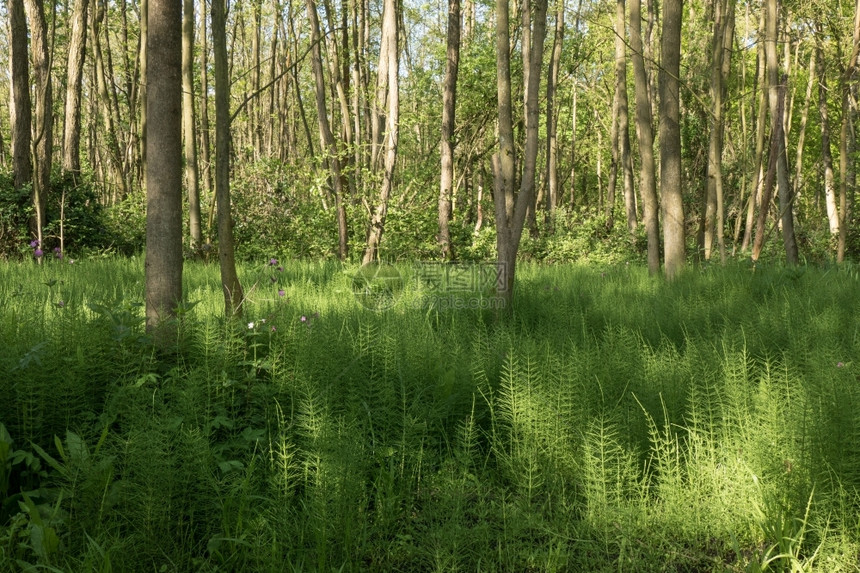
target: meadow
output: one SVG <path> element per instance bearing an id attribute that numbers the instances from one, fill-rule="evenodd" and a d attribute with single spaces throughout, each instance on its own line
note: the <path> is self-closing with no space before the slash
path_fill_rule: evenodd
<path id="1" fill-rule="evenodd" d="M 313 571 L 590 571 L 822 571 L 860 571 L 860 272 L 856 267 L 715 266 L 692 268 L 670 285 L 637 265 L 520 265 L 514 313 L 433 303 L 409 263 L 397 266 L 405 282 L 398 302 L 386 310 L 368 310 L 353 293 L 356 268 L 331 262 L 263 261 L 240 269 L 248 297 L 243 320 L 224 321 L 217 266 L 187 262 L 178 343 L 170 353 L 156 352 L 143 331 L 143 266 L 141 258 L 94 258 L 75 261 L 5 262 L 0 271 L 0 571 L 140 572 Z"/>

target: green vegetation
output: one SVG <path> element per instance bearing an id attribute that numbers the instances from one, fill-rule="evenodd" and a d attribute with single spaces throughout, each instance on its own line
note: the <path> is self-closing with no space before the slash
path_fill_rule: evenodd
<path id="1" fill-rule="evenodd" d="M 517 308 L 512 316 L 496 317 L 493 311 L 429 307 L 411 266 L 398 267 L 406 282 L 397 305 L 383 313 L 367 310 L 353 295 L 355 269 L 334 263 L 263 262 L 240 270 L 248 299 L 243 323 L 224 322 L 217 267 L 188 263 L 179 344 L 170 354 L 156 355 L 142 329 L 142 260 L 85 258 L 73 264 L 46 256 L 43 263 L 4 263 L 0 270 L 0 571 L 814 571 L 831 572 L 860 570 L 860 307 L 857 268 L 709 267 L 689 270 L 672 284 L 650 277 L 641 265 L 543 266 L 523 264 L 518 277 Z"/>

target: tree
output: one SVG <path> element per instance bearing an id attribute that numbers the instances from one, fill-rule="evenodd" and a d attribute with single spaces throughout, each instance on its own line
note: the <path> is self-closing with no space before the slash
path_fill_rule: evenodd
<path id="1" fill-rule="evenodd" d="M 190 245 L 191 251 L 196 253 L 202 245 L 202 231 L 199 188 L 197 143 L 196 139 L 193 71 L 194 53 L 194 0 L 183 0 L 182 42 L 182 87 L 183 93 L 182 118 L 184 137 L 185 177 L 189 208 L 189 223 Z"/>
<path id="2" fill-rule="evenodd" d="M 338 232 L 338 256 L 341 261 L 345 260 L 348 255 L 348 232 L 344 198 L 347 187 L 341 164 L 341 158 L 329 123 L 324 74 L 322 62 L 320 25 L 314 0 L 307 0 L 306 4 L 308 17 L 311 27 L 311 53 L 317 109 L 318 124 L 322 145 L 327 154 L 326 158 L 330 171 L 330 178 L 334 191 Z"/>
<path id="3" fill-rule="evenodd" d="M 378 251 L 384 228 L 390 194 L 392 190 L 396 162 L 399 133 L 399 57 L 398 38 L 399 34 L 397 0 L 384 0 L 381 42 L 377 81 L 377 92 L 375 105 L 377 120 L 374 126 L 378 129 L 375 148 L 385 151 L 382 182 L 377 204 L 372 210 L 367 235 L 367 244 L 362 260 L 365 264 L 378 259 Z M 384 114 L 379 113 L 380 107 L 384 107 Z"/>
<path id="4" fill-rule="evenodd" d="M 9 0 L 8 6 L 10 23 L 11 49 L 12 100 L 11 113 L 12 137 L 11 141 L 15 189 L 20 191 L 32 182 L 31 142 L 32 138 L 31 128 L 32 116 L 30 93 L 28 42 L 27 26 L 23 0 Z"/>
<path id="5" fill-rule="evenodd" d="M 176 331 L 173 319 L 182 299 L 182 248 L 181 193 L 182 185 L 181 88 L 182 57 L 181 42 L 181 3 L 171 0 L 151 0 L 146 48 L 149 64 L 146 78 L 147 88 L 147 105 L 150 115 L 147 127 L 147 200 L 145 277 L 146 329 L 153 335 L 156 345 L 164 349 L 175 341 Z"/>
<path id="6" fill-rule="evenodd" d="M 48 41 L 48 32 L 42 0 L 25 0 L 25 7 L 30 25 L 30 34 L 35 88 L 34 93 L 33 138 L 32 142 L 35 167 L 32 195 L 35 212 L 30 224 L 31 230 L 41 241 L 43 228 L 46 222 L 47 193 L 49 189 L 52 166 L 53 142 L 53 103 L 51 73 L 50 49 Z"/>
<path id="7" fill-rule="evenodd" d="M 447 42 L 446 53 L 446 69 L 443 84 L 443 92 L 440 158 L 441 162 L 440 189 L 438 208 L 439 230 L 438 238 L 443 259 L 453 258 L 449 225 L 452 205 L 451 200 L 454 183 L 454 135 L 457 85 L 460 50 L 460 0 L 448 0 Z"/>
<path id="8" fill-rule="evenodd" d="M 662 27 L 661 68 L 659 74 L 660 109 L 659 128 L 661 163 L 661 175 L 660 180 L 662 207 L 664 222 L 664 256 L 665 274 L 670 280 L 675 278 L 684 266 L 686 257 L 685 240 L 685 221 L 681 181 L 680 93 L 679 88 L 682 11 L 682 0 L 665 0 Z"/>
<path id="9" fill-rule="evenodd" d="M 497 258 L 499 270 L 498 290 L 508 309 L 512 304 L 516 261 L 527 210 L 533 201 L 538 144 L 540 71 L 542 66 L 546 22 L 547 0 L 535 0 L 533 18 L 530 4 L 526 3 L 523 18 L 526 28 L 530 19 L 533 23 L 533 29 L 527 35 L 523 29 L 523 59 L 528 62 L 524 75 L 524 97 L 526 138 L 523 154 L 523 164 L 519 190 L 515 194 L 516 158 L 513 130 L 512 87 L 510 57 L 509 7 L 508 0 L 498 0 L 496 4 L 496 44 L 499 150 L 492 158 L 495 190 L 494 198 L 497 239 Z M 527 36 L 531 37 L 531 44 L 525 40 Z"/>
<path id="10" fill-rule="evenodd" d="M 74 6 L 72 17 L 72 26 L 67 63 L 67 75 L 65 105 L 65 115 L 62 171 L 76 175 L 80 172 L 81 103 L 82 82 L 86 53 L 87 19 L 89 0 L 78 0 Z"/>
<path id="11" fill-rule="evenodd" d="M 660 263 L 658 202 L 656 190 L 656 173 L 653 149 L 653 133 L 649 84 L 645 66 L 641 33 L 641 0 L 630 0 L 630 39 L 634 77 L 636 128 L 641 160 L 640 167 L 640 189 L 643 207 L 643 218 L 647 239 L 647 257 L 649 273 L 654 274 L 659 273 Z"/>
<path id="12" fill-rule="evenodd" d="M 231 138 L 229 97 L 230 85 L 228 71 L 226 23 L 226 0 L 213 0 L 211 6 L 213 48 L 214 48 L 216 146 L 215 188 L 216 192 L 218 249 L 222 287 L 225 303 L 225 314 L 226 318 L 241 317 L 244 294 L 236 269 L 230 194 L 230 152 Z M 152 119 L 152 111 L 150 107 L 149 114 Z"/>
<path id="13" fill-rule="evenodd" d="M 784 122 L 784 106 L 779 105 L 780 93 L 787 81 L 787 77 L 783 76 L 781 85 L 778 77 L 777 34 L 779 15 L 779 0 L 765 0 L 765 53 L 768 84 L 768 102 L 771 115 L 771 130 L 780 135 L 775 139 L 777 146 L 776 151 L 776 174 L 779 198 L 780 216 L 787 264 L 798 264 L 798 251 L 795 238 L 791 190 L 788 176 L 787 153 L 783 128 Z M 761 209 L 767 209 L 767 205 L 763 201 Z"/>
<path id="14" fill-rule="evenodd" d="M 559 199 L 558 162 L 558 114 L 555 107 L 557 89 L 561 64 L 562 48 L 564 40 L 564 4 L 563 0 L 557 0 L 555 8 L 555 25 L 551 60 L 547 83 L 546 124 L 547 138 L 546 161 L 546 181 L 547 185 L 546 204 L 546 209 L 551 221 Z"/>

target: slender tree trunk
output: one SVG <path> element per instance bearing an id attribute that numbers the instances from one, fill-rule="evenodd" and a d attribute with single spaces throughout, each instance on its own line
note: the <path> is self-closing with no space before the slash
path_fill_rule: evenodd
<path id="1" fill-rule="evenodd" d="M 229 99 L 230 95 L 226 33 L 226 0 L 212 0 L 211 8 L 212 26 L 212 39 L 214 51 L 216 143 L 215 172 L 215 181 L 217 213 L 218 247 L 222 288 L 225 304 L 225 316 L 229 318 L 242 316 L 244 296 L 242 287 L 236 270 L 230 194 L 230 158 L 231 136 Z"/>
<path id="2" fill-rule="evenodd" d="M 182 51 L 182 71 L 183 103 L 182 116 L 184 136 L 185 178 L 189 207 L 189 220 L 190 248 L 193 253 L 197 254 L 202 244 L 202 231 L 198 171 L 195 117 L 193 69 L 194 53 L 194 0 L 183 0 Z"/>
<path id="3" fill-rule="evenodd" d="M 733 22 L 734 2 L 730 0 L 719 0 L 714 3 L 714 19 L 711 50 L 711 75 L 709 88 L 712 106 L 710 118 L 707 173 L 706 184 L 706 205 L 703 223 L 704 231 L 704 259 L 710 261 L 715 239 L 719 247 L 721 263 L 726 261 L 726 255 L 724 236 L 724 209 L 722 175 L 722 161 L 724 122 L 723 118 L 725 85 L 729 70 L 731 45 L 726 46 L 727 38 L 731 39 L 733 32 Z"/>
<path id="4" fill-rule="evenodd" d="M 312 65 L 315 83 L 315 89 L 319 130 L 323 146 L 327 155 L 326 159 L 331 172 L 330 177 L 334 191 L 339 242 L 338 249 L 339 260 L 346 260 L 348 253 L 348 234 L 344 200 L 344 196 L 347 188 L 340 163 L 340 156 L 329 124 L 325 93 L 324 74 L 320 44 L 321 38 L 316 6 L 313 0 L 307 0 L 306 4 L 308 17 L 311 27 L 311 38 L 312 46 L 311 51 Z"/>
<path id="5" fill-rule="evenodd" d="M 813 52 L 809 59 L 808 78 L 805 97 L 800 122 L 800 128 L 797 141 L 795 160 L 795 174 L 793 184 L 793 197 L 799 198 L 801 191 L 803 180 L 803 156 L 805 149 L 805 138 L 810 108 L 812 100 L 812 92 L 815 82 L 817 53 Z"/>
<path id="6" fill-rule="evenodd" d="M 816 48 L 816 55 L 820 72 L 818 95 L 818 104 L 821 134 L 821 156 L 823 171 L 825 201 L 827 217 L 831 234 L 835 236 L 839 235 L 839 216 L 837 208 L 834 181 L 833 159 L 831 149 L 831 140 L 829 114 L 827 98 L 828 91 L 827 82 L 827 71 L 826 60 L 819 42 Z"/>
<path id="7" fill-rule="evenodd" d="M 15 190 L 21 190 L 32 182 L 33 172 L 31 154 L 32 132 L 32 107 L 31 109 L 27 24 L 23 0 L 8 0 L 8 7 L 10 26 L 10 34 L 12 89 L 11 88 L 12 103 L 10 112 L 12 132 L 11 142 Z"/>
<path id="8" fill-rule="evenodd" d="M 211 193 L 214 187 L 213 179 L 210 137 L 209 100 L 209 49 L 207 29 L 207 2 L 201 2 L 199 24 L 200 34 L 200 79 L 201 83 L 200 124 L 200 161 L 202 161 L 202 181 L 206 194 Z M 211 242 L 212 223 L 215 201 L 212 199 L 207 230 L 207 242 Z"/>
<path id="9" fill-rule="evenodd" d="M 80 172 L 81 103 L 82 83 L 86 48 L 88 0 L 77 0 L 74 7 L 72 17 L 72 25 L 67 64 L 67 76 L 64 115 L 65 114 L 62 167 L 64 172 L 77 176 Z"/>
<path id="10" fill-rule="evenodd" d="M 759 42 L 757 62 L 757 81 L 760 87 L 756 124 L 755 157 L 754 163 L 755 167 L 755 176 L 754 185 L 747 210 L 745 229 L 741 250 L 745 251 L 749 249 L 753 236 L 755 217 L 755 209 L 756 205 L 764 209 L 768 208 L 762 199 L 765 179 L 764 152 L 767 112 L 767 77 L 765 63 L 764 44 Z M 759 36 L 764 37 L 764 10 L 760 15 Z"/>
<path id="11" fill-rule="evenodd" d="M 756 229 L 751 258 L 753 262 L 757 261 L 763 248 L 764 242 L 767 237 L 765 233 L 768 214 L 772 197 L 773 188 L 775 183 L 779 150 L 784 141 L 782 128 L 772 129 L 770 147 L 768 168 L 762 185 L 761 202 L 756 224 Z M 781 118 L 784 109 L 785 91 L 783 86 L 779 86 L 777 105 L 777 114 Z"/>
<path id="12" fill-rule="evenodd" d="M 165 350 L 175 343 L 177 332 L 175 322 L 176 311 L 182 300 L 182 252 L 181 189 L 182 182 L 181 93 L 182 52 L 181 47 L 181 4 L 173 0 L 152 0 L 146 49 L 150 59 L 147 81 L 148 107 L 153 114 L 148 126 L 148 173 L 145 276 L 146 328 L 153 336 L 157 346 Z"/>
<path id="13" fill-rule="evenodd" d="M 779 0 L 765 0 L 766 20 L 765 48 L 769 88 L 769 106 L 771 113 L 772 129 L 779 132 L 781 136 L 778 142 L 776 170 L 781 216 L 782 231 L 787 263 L 793 265 L 798 263 L 798 251 L 795 238 L 791 191 L 788 174 L 787 157 L 783 127 L 784 117 L 778 104 L 781 86 L 778 76 L 777 48 L 776 43 L 777 37 Z M 787 77 L 783 77 L 782 85 L 787 83 Z"/>
<path id="14" fill-rule="evenodd" d="M 679 117 L 680 113 L 680 99 L 679 86 L 682 10 L 682 0 L 665 0 L 662 27 L 661 67 L 659 76 L 660 100 L 660 112 L 661 194 L 664 223 L 664 264 L 667 278 L 674 279 L 685 265 L 686 250 L 685 245 L 685 221 L 681 180 L 681 145 Z"/>
<path id="15" fill-rule="evenodd" d="M 626 43 L 626 23 L 625 0 L 616 0 L 615 68 L 616 74 L 617 128 L 618 168 L 622 173 L 623 191 L 627 229 L 631 233 L 635 232 L 637 224 L 637 213 L 633 182 L 633 169 L 629 128 L 628 109 Z"/>
<path id="16" fill-rule="evenodd" d="M 41 241 L 43 228 L 46 222 L 47 195 L 49 191 L 52 166 L 53 138 L 53 102 L 50 51 L 47 25 L 42 0 L 25 0 L 24 5 L 30 25 L 30 34 L 33 68 L 35 113 L 33 117 L 33 156 L 35 160 L 35 174 L 32 195 L 35 213 L 31 220 L 30 229 Z"/>
<path id="17" fill-rule="evenodd" d="M 564 4 L 563 0 L 557 0 L 555 8 L 555 25 L 552 52 L 547 83 L 546 125 L 547 135 L 546 166 L 546 181 L 547 185 L 546 202 L 546 212 L 551 223 L 554 211 L 559 201 L 558 158 L 558 115 L 555 109 L 556 96 L 559 77 L 563 42 L 564 38 Z"/>
<path id="18" fill-rule="evenodd" d="M 399 25 L 398 5 L 396 0 L 384 0 L 382 29 L 379 70 L 381 75 L 384 68 L 384 78 L 380 78 L 377 85 L 377 107 L 384 98 L 385 104 L 384 130 L 380 147 L 385 151 L 382 183 L 378 203 L 372 211 L 367 236 L 367 245 L 362 259 L 364 264 L 378 259 L 378 251 L 384 229 L 389 199 L 393 186 L 393 181 L 396 162 L 399 133 L 399 51 L 398 47 Z"/>
<path id="19" fill-rule="evenodd" d="M 647 239 L 647 257 L 649 273 L 653 275 L 659 272 L 660 261 L 658 202 L 656 190 L 656 170 L 653 149 L 653 136 L 649 85 L 642 51 L 641 26 L 641 0 L 630 0 L 630 39 L 634 77 L 636 109 L 636 126 L 641 160 L 640 169 L 640 187 L 643 209 L 643 218 Z"/>
<path id="20" fill-rule="evenodd" d="M 452 213 L 451 199 L 454 183 L 454 160 L 455 144 L 454 140 L 456 97 L 459 63 L 460 41 L 460 0 L 449 0 L 448 5 L 447 46 L 446 71 L 443 86 L 441 141 L 440 155 L 441 159 L 440 193 L 438 207 L 439 233 L 438 237 L 442 258 L 446 260 L 453 258 L 454 254 L 451 242 L 449 224 Z"/>
<path id="21" fill-rule="evenodd" d="M 839 231 L 837 247 L 837 262 L 844 262 L 847 241 L 848 203 L 849 182 L 851 187 L 851 192 L 853 196 L 856 179 L 854 168 L 854 153 L 856 146 L 853 127 L 857 113 L 856 104 L 853 100 L 852 94 L 856 81 L 858 56 L 860 56 L 860 0 L 856 0 L 852 34 L 852 52 L 841 79 L 841 93 L 842 123 L 840 135 L 840 166 L 839 223 Z"/>

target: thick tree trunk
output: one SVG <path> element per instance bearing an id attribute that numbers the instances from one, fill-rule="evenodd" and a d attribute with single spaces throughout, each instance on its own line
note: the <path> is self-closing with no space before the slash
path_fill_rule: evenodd
<path id="1" fill-rule="evenodd" d="M 216 142 L 215 173 L 215 181 L 217 212 L 218 247 L 222 288 L 225 304 L 225 314 L 226 318 L 241 317 L 243 309 L 244 296 L 242 287 L 236 270 L 230 194 L 230 156 L 231 136 L 229 100 L 230 90 L 226 35 L 226 0 L 213 0 L 211 6 L 213 47 L 214 51 Z"/>
<path id="2" fill-rule="evenodd" d="M 685 222 L 681 181 L 681 145 L 679 117 L 680 113 L 680 101 L 679 84 L 682 12 L 682 0 L 665 0 L 663 13 L 661 58 L 662 66 L 659 73 L 660 109 L 661 196 L 664 221 L 664 264 L 667 278 L 674 279 L 685 265 L 686 252 L 685 245 Z"/>
<path id="3" fill-rule="evenodd" d="M 649 86 L 642 49 L 641 28 L 641 0 L 630 0 L 630 40 L 634 73 L 636 124 L 640 158 L 640 192 L 642 197 L 643 217 L 647 239 L 647 257 L 649 273 L 653 275 L 660 271 L 660 262 L 658 203 L 656 188 L 656 170 L 653 149 L 653 135 Z"/>
<path id="4" fill-rule="evenodd" d="M 67 63 L 67 76 L 64 114 L 65 118 L 63 146 L 63 160 L 62 167 L 64 172 L 77 176 L 80 171 L 81 104 L 81 94 L 84 64 L 86 53 L 87 19 L 89 0 L 77 0 L 73 10 L 72 19 L 72 26 Z"/>
<path id="5" fill-rule="evenodd" d="M 441 161 L 440 192 L 438 206 L 439 233 L 438 237 L 442 258 L 446 260 L 453 258 L 454 254 L 451 242 L 449 224 L 452 213 L 452 196 L 454 185 L 454 159 L 455 143 L 454 138 L 456 98 L 459 63 L 460 41 L 460 0 L 449 0 L 448 6 L 447 50 L 446 69 L 443 87 L 441 138 L 441 147 L 440 151 Z"/>
<path id="6" fill-rule="evenodd" d="M 849 183 L 853 197 L 856 174 L 854 169 L 856 142 L 854 135 L 854 126 L 857 113 L 856 106 L 852 93 L 856 82 L 858 56 L 860 56 L 860 0 L 856 0 L 852 37 L 852 52 L 841 78 L 841 92 L 842 122 L 840 137 L 840 164 L 839 223 L 839 230 L 837 248 L 837 262 L 843 262 L 847 245 L 848 199 Z"/>
<path id="7" fill-rule="evenodd" d="M 31 154 L 32 132 L 32 113 L 30 93 L 28 42 L 27 22 L 22 0 L 9 0 L 8 6 L 10 25 L 10 37 L 12 87 L 11 91 L 12 103 L 10 112 L 12 132 L 11 142 L 15 189 L 21 190 L 32 182 L 33 172 Z"/>
<path id="8" fill-rule="evenodd" d="M 173 0 L 152 0 L 146 49 L 151 61 L 147 77 L 147 104 L 152 116 L 148 125 L 147 206 L 145 275 L 146 305 L 146 328 L 153 336 L 157 346 L 165 350 L 174 344 L 177 332 L 175 322 L 176 310 L 182 300 L 182 242 L 181 199 L 182 177 L 181 157 L 182 149 L 181 126 L 181 4 Z"/>
<path id="9" fill-rule="evenodd" d="M 190 245 L 191 252 L 197 254 L 202 244 L 202 231 L 198 171 L 195 118 L 193 65 L 194 57 L 194 0 L 183 0 L 182 50 L 182 71 L 183 103 L 182 116 L 184 136 L 185 178 L 189 208 L 189 225 Z"/>

